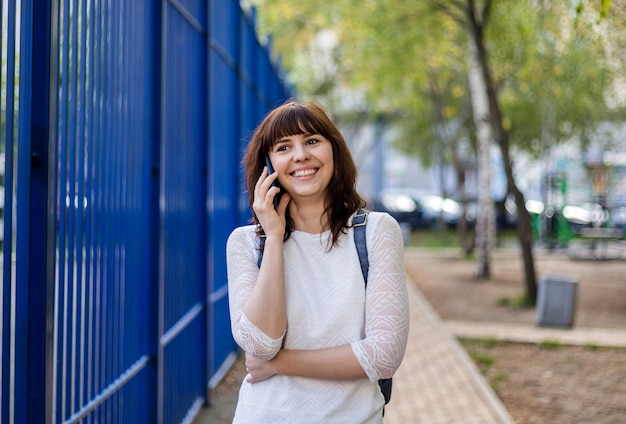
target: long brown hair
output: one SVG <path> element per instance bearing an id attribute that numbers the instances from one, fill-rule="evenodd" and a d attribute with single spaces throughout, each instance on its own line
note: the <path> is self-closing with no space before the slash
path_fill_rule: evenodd
<path id="1" fill-rule="evenodd" d="M 262 232 L 257 217 L 252 208 L 255 185 L 265 165 L 265 157 L 279 140 L 289 136 L 308 134 L 318 134 L 330 141 L 333 150 L 334 172 L 327 188 L 324 207 L 332 234 L 332 246 L 336 245 L 341 234 L 346 231 L 348 218 L 360 208 L 365 206 L 365 202 L 357 192 L 356 187 L 357 171 L 349 149 L 342 135 L 321 107 L 311 102 L 304 102 L 289 101 L 270 112 L 256 129 L 247 148 L 244 160 L 244 164 L 249 202 L 253 215 L 252 221 L 257 225 L 257 231 L 261 236 Z M 293 221 L 287 208 L 285 235 L 284 240 L 288 239 L 293 231 Z"/>

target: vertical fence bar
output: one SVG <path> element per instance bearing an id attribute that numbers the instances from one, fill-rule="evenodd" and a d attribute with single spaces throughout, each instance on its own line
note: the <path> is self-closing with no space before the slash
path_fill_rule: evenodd
<path id="1" fill-rule="evenodd" d="M 6 32 L 2 28 L 2 88 L 5 94 L 2 104 L 2 109 L 4 121 L 4 137 L 2 150 L 4 154 L 4 162 L 3 189 L 1 195 L 3 219 L 2 233 L 3 265 L 2 285 L 10 287 L 3 299 L 4 307 L 8 307 L 9 313 L 4 322 L 10 325 L 9 337 L 7 341 L 9 349 L 8 355 L 10 363 L 21 367 L 25 366 L 23 359 L 17 357 L 17 344 L 21 344 L 22 339 L 25 328 L 22 321 L 18 321 L 18 305 L 22 308 L 27 306 L 27 298 L 18 293 L 17 283 L 13 269 L 13 211 L 15 187 L 14 179 L 15 159 L 15 126 L 14 121 L 15 95 L 15 82 L 16 16 L 16 8 L 15 1 L 8 1 L 2 8 L 2 26 L 6 25 Z M 10 389 L 9 396 L 13 396 L 17 393 L 24 393 L 25 387 L 22 381 L 16 379 L 15 366 L 10 366 L 6 375 Z M 14 419 L 16 407 L 23 409 L 23 404 L 9 406 L 9 419 Z M 6 63 L 4 58 L 6 48 Z"/>
<path id="2" fill-rule="evenodd" d="M 165 248 L 162 241 L 163 228 L 164 226 L 161 218 L 162 208 L 161 201 L 164 183 L 163 178 L 164 170 L 162 166 L 163 160 L 163 153 L 161 147 L 164 142 L 165 134 L 166 112 L 166 104 L 169 100 L 167 91 L 165 90 L 166 84 L 166 43 L 169 30 L 167 23 L 167 13 L 168 7 L 167 0 L 162 0 L 161 5 L 161 19 L 160 26 L 161 30 L 160 49 L 160 85 L 159 90 L 161 98 L 159 114 L 159 141 L 158 145 L 159 157 L 159 190 L 159 237 L 158 241 L 159 249 L 158 292 L 157 300 L 158 304 L 157 316 L 158 328 L 157 334 L 160 336 L 165 332 L 164 304 L 165 282 L 164 274 L 165 256 Z M 165 366 L 164 357 L 165 347 L 161 344 L 159 339 L 158 345 L 157 358 L 158 363 L 157 376 L 158 381 L 157 392 L 157 405 L 161 405 L 157 408 L 157 419 L 159 423 L 164 423 L 165 385 Z"/>
<path id="3" fill-rule="evenodd" d="M 16 36 L 16 18 L 9 22 L 8 33 L 13 33 L 19 40 L 19 57 L 14 51 L 8 52 L 7 59 L 19 58 L 19 73 L 9 79 L 11 86 L 19 80 L 18 126 L 17 175 L 18 187 L 16 202 L 17 216 L 15 257 L 16 261 L 15 284 L 8 284 L 4 274 L 2 307 L 3 311 L 2 382 L 2 396 L 0 422 L 43 422 L 49 407 L 47 392 L 51 359 L 47 345 L 48 335 L 46 326 L 51 275 L 50 252 L 51 239 L 49 233 L 51 217 L 49 211 L 48 143 L 50 118 L 54 113 L 54 107 L 50 100 L 50 40 L 54 25 L 52 7 L 45 2 L 21 3 L 20 19 L 20 34 Z M 8 380 L 9 358 L 6 342 L 7 336 L 14 333 L 14 353 L 9 366 L 14 370 L 13 383 Z M 9 330 L 8 314 L 12 309 L 15 321 L 14 330 Z M 15 287 L 15 300 L 13 304 L 6 295 L 11 286 Z M 15 2 L 9 2 L 10 15 L 15 13 Z M 10 242 L 8 247 L 5 243 L 5 253 L 12 251 Z M 7 99 L 13 99 L 12 93 Z"/>
<path id="4" fill-rule="evenodd" d="M 57 267 L 56 242 L 57 233 L 56 226 L 60 211 L 57 207 L 58 203 L 57 186 L 58 158 L 57 145 L 53 140 L 57 138 L 59 112 L 58 95 L 57 89 L 60 71 L 60 53 L 61 49 L 59 44 L 61 28 L 60 23 L 60 2 L 52 2 L 48 16 L 42 16 L 34 22 L 36 27 L 38 23 L 47 29 L 49 21 L 49 32 L 44 39 L 46 46 L 40 46 L 50 53 L 48 58 L 44 57 L 46 63 L 41 63 L 43 69 L 48 70 L 49 74 L 43 95 L 49 105 L 49 113 L 45 117 L 47 130 L 45 135 L 46 151 L 47 181 L 46 188 L 47 194 L 46 239 L 46 290 L 44 291 L 46 300 L 46 322 L 53 325 L 46 325 L 46 386 L 46 396 L 45 419 L 48 424 L 56 421 L 56 400 L 58 395 L 56 382 L 57 370 L 57 332 L 54 326 L 57 321 L 57 296 L 56 271 Z M 42 22 L 46 18 L 48 22 Z"/>
<path id="5" fill-rule="evenodd" d="M 75 331 L 79 338 L 75 351 L 78 358 L 77 364 L 79 377 L 75 380 L 76 390 L 75 400 L 79 408 L 85 403 L 85 393 L 87 344 L 86 340 L 87 330 L 87 276 L 88 270 L 87 249 L 88 245 L 86 208 L 90 205 L 87 199 L 87 181 L 88 170 L 84 168 L 89 158 L 89 139 L 87 133 L 87 116 L 88 92 L 89 88 L 88 83 L 89 74 L 91 70 L 88 66 L 90 62 L 87 53 L 88 34 L 87 29 L 90 23 L 90 14 L 91 2 L 83 2 L 82 7 L 82 21 L 80 37 L 80 52 L 81 62 L 80 81 L 81 91 L 77 98 L 80 104 L 79 111 L 79 121 L 77 135 L 77 140 L 84 154 L 77 157 L 78 177 L 78 194 L 79 225 L 76 237 L 76 244 L 79 248 L 79 260 L 77 268 L 77 280 L 80 291 L 76 300 L 80 312 L 79 327 Z"/>
<path id="6" fill-rule="evenodd" d="M 2 270 L 2 292 L 1 296 L 2 304 L 2 311 L 1 320 L 3 333 L 2 334 L 2 368 L 2 374 L 0 374 L 3 389 L 2 398 L 7 400 L 6 405 L 6 410 L 2 411 L 9 420 L 12 416 L 12 411 L 13 405 L 11 399 L 14 388 L 12 373 L 14 361 L 14 356 L 12 319 L 13 309 L 11 299 L 12 295 L 11 270 L 11 249 L 6 249 L 4 246 L 6 235 L 6 217 L 3 215 L 3 223 L 0 227 L 2 234 L 2 241 L 3 245 L 2 256 L 3 263 Z M 7 164 L 7 143 L 10 149 L 13 143 L 9 141 L 5 130 L 2 141 L 0 139 L 0 148 L 3 154 L 4 163 L 2 164 L 4 168 L 4 174 L 6 174 Z M 5 37 L 4 34 L 4 8 L 0 2 L 0 46 L 4 46 Z M 6 206 L 6 180 L 3 174 L 3 190 L 0 194 L 1 200 Z M 5 72 L 3 66 L 0 66 L 0 82 L 4 82 L 2 77 Z M 6 108 L 6 103 L 0 103 L 1 108 L 3 112 Z M 10 161 L 7 168 L 12 169 Z"/>

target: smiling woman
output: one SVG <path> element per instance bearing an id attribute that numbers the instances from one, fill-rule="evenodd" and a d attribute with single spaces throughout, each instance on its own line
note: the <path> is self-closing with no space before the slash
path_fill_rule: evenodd
<path id="1" fill-rule="evenodd" d="M 378 384 L 378 380 L 391 378 L 401 363 L 407 343 L 409 311 L 403 257 L 403 239 L 398 222 L 385 212 L 359 213 L 366 203 L 356 191 L 356 169 L 345 140 L 323 110 L 313 103 L 289 102 L 272 111 L 258 127 L 251 140 L 244 160 L 254 224 L 235 229 L 229 238 L 227 246 L 229 300 L 233 337 L 246 353 L 245 362 L 247 374 L 241 386 L 234 422 L 342 422 L 381 423 L 386 400 Z M 369 268 L 367 275 L 363 270 L 355 241 L 355 228 L 364 226 Z M 273 202 L 280 191 L 281 196 L 275 207 Z M 357 223 L 357 214 L 366 221 Z"/>
<path id="2" fill-rule="evenodd" d="M 316 135 L 305 134 L 286 137 L 278 141 L 269 152 L 269 157 L 277 174 L 277 179 L 281 186 L 288 192 L 295 203 L 324 201 L 325 189 L 333 174 L 333 155 L 331 143 L 323 135 Z"/>

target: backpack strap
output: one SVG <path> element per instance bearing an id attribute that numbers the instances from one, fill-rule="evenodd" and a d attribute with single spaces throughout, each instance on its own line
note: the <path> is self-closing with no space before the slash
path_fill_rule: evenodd
<path id="1" fill-rule="evenodd" d="M 263 258 L 264 248 L 266 240 L 265 236 L 260 236 L 259 239 L 259 249 L 258 253 L 257 264 L 260 270 L 261 263 Z"/>
<path id="2" fill-rule="evenodd" d="M 353 218 L 352 223 L 354 235 L 354 239 L 365 284 L 367 287 L 369 266 L 366 237 L 366 226 L 368 218 L 368 212 L 362 209 L 359 209 Z"/>

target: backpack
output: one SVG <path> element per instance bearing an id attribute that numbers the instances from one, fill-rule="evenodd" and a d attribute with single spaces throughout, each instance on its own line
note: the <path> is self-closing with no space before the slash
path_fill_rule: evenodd
<path id="1" fill-rule="evenodd" d="M 366 289 L 368 280 L 369 264 L 366 240 L 366 227 L 368 215 L 368 212 L 360 208 L 353 219 L 352 224 L 354 231 L 354 239 L 359 259 L 361 270 L 364 278 Z M 392 387 L 392 378 L 380 379 L 378 383 L 385 400 L 385 404 L 389 403 L 391 397 Z M 260 237 L 260 248 L 257 263 L 260 268 L 263 255 L 263 249 L 265 242 L 265 237 Z"/>

